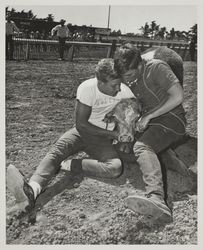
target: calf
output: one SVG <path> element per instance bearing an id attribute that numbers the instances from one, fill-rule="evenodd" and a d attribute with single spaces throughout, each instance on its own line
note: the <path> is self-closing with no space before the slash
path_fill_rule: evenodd
<path id="1" fill-rule="evenodd" d="M 136 123 L 140 117 L 141 115 L 141 104 L 138 99 L 134 98 L 128 98 L 120 101 L 113 109 L 113 110 L 106 114 L 104 119 L 103 121 L 107 123 L 107 124 L 113 122 L 116 124 L 116 130 L 117 130 L 119 134 L 118 141 L 121 142 L 132 142 L 134 141 L 134 137 L 136 130 Z"/>

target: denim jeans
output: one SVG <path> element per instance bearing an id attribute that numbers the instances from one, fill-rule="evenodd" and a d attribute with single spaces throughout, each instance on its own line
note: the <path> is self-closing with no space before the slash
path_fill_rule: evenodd
<path id="1" fill-rule="evenodd" d="M 65 45 L 66 38 L 64 38 L 58 37 L 59 41 L 59 54 L 61 59 L 63 59 L 64 55 Z"/>
<path id="2" fill-rule="evenodd" d="M 139 165 L 143 175 L 143 179 L 146 186 L 146 193 L 155 193 L 159 194 L 164 197 L 163 183 L 161 167 L 157 154 L 168 148 L 170 145 L 181 139 L 183 135 L 179 135 L 173 132 L 158 125 L 157 126 L 149 126 L 147 130 L 143 133 L 138 134 L 136 135 L 137 139 L 136 143 L 134 145 L 133 149 L 137 162 Z"/>
<path id="3" fill-rule="evenodd" d="M 14 47 L 14 43 L 13 36 L 11 35 L 6 35 L 6 59 L 13 59 Z M 10 45 L 10 49 L 9 47 Z"/>
<path id="4" fill-rule="evenodd" d="M 98 177 L 115 178 L 119 176 L 122 172 L 122 164 L 117 153 L 112 144 L 113 141 L 99 137 L 86 134 L 81 136 L 75 127 L 74 127 L 61 136 L 57 142 L 53 145 L 51 149 L 44 158 L 41 162 L 32 176 L 30 180 L 39 183 L 42 188 L 46 187 L 51 178 L 55 176 L 61 167 L 61 162 L 71 156 L 81 151 L 85 151 L 86 153 L 90 155 L 91 159 L 87 158 L 88 159 L 78 160 L 78 164 L 82 164 L 82 169 L 84 174 L 91 175 Z"/>

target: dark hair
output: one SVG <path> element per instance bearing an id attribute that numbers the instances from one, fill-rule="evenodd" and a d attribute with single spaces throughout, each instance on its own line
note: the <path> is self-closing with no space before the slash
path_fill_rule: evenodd
<path id="1" fill-rule="evenodd" d="M 121 71 L 125 71 L 131 69 L 136 69 L 141 61 L 142 61 L 141 54 L 139 50 L 133 44 L 127 43 L 117 48 L 114 58 Z"/>
<path id="2" fill-rule="evenodd" d="M 108 58 L 104 58 L 106 59 L 101 59 L 96 67 L 95 72 L 97 79 L 105 83 L 106 81 L 107 83 L 107 77 L 114 79 L 117 79 L 121 77 L 120 72 L 119 72 L 116 64 L 115 63 L 114 59 Z"/>

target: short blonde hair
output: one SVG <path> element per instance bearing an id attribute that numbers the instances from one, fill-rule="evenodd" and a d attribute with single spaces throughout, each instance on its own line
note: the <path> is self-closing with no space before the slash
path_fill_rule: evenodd
<path id="1" fill-rule="evenodd" d="M 108 58 L 104 58 L 106 59 L 101 59 L 96 67 L 95 72 L 97 79 L 103 82 L 107 82 L 107 78 L 116 79 L 120 78 L 120 74 L 116 66 L 114 59 Z"/>

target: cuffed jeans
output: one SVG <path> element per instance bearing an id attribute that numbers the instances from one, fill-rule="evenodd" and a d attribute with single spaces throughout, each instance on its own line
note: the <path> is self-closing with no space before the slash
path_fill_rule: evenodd
<path id="1" fill-rule="evenodd" d="M 146 191 L 149 195 L 149 193 L 155 193 L 160 195 L 164 197 L 163 183 L 161 166 L 159 160 L 157 156 L 160 152 L 166 149 L 173 143 L 181 139 L 183 135 L 179 135 L 158 125 L 156 126 L 149 126 L 147 130 L 143 133 L 137 134 L 138 139 L 134 145 L 133 150 L 138 164 L 139 164 L 141 171 L 143 175 L 143 180 L 145 184 Z"/>
<path id="2" fill-rule="evenodd" d="M 78 164 L 82 164 L 82 169 L 85 174 L 95 176 L 97 177 L 114 178 L 118 177 L 122 172 L 122 164 L 117 153 L 112 144 L 112 141 L 101 137 L 96 136 L 92 136 L 87 134 L 81 136 L 75 127 L 65 133 L 53 146 L 39 165 L 30 180 L 39 183 L 42 188 L 45 188 L 49 182 L 57 173 L 61 167 L 61 162 L 71 156 L 81 151 L 85 151 L 93 159 L 83 159 L 82 162 L 78 160 Z"/>

